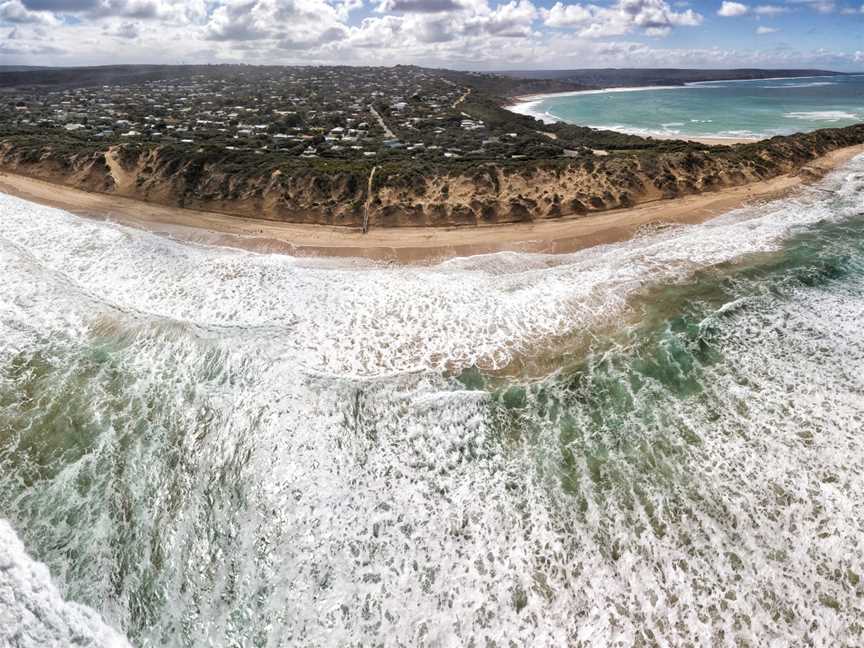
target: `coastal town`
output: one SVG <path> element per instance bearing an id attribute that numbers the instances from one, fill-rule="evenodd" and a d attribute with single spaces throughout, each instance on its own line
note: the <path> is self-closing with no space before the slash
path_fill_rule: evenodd
<path id="1" fill-rule="evenodd" d="M 17 177 L 35 178 L 97 194 L 109 194 L 167 206 L 278 221 L 351 227 L 365 233 L 378 228 L 498 224 L 573 217 L 772 179 L 837 149 L 860 144 L 864 127 L 825 130 L 733 146 L 646 137 L 562 122 L 549 123 L 507 109 L 522 97 L 585 88 L 573 82 L 397 65 L 392 67 L 200 65 L 196 66 L 144 65 L 0 72 L 0 169 Z"/>
<path id="2" fill-rule="evenodd" d="M 132 82 L 60 87 L 36 85 L 6 89 L 0 99 L 0 119 L 5 135 L 40 135 L 100 146 L 124 143 L 278 153 L 289 158 L 382 159 L 413 159 L 435 161 L 466 159 L 522 159 L 528 157 L 557 157 L 575 153 L 557 145 L 553 138 L 517 121 L 489 124 L 483 118 L 484 105 L 472 103 L 472 85 L 448 78 L 442 71 L 406 66 L 389 68 L 209 66 L 189 74 Z"/>

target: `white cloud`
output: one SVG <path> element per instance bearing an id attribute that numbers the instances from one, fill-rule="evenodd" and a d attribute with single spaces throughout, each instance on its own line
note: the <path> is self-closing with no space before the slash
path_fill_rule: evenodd
<path id="1" fill-rule="evenodd" d="M 637 42 L 587 42 L 583 39 L 569 35 L 552 40 L 542 54 L 544 60 L 556 60 L 558 67 L 585 67 L 589 62 L 592 67 L 632 67 L 637 60 L 640 67 L 704 67 L 727 68 L 749 67 L 760 68 L 782 68 L 809 67 L 830 69 L 836 67 L 851 67 L 856 65 L 854 53 L 826 49 L 804 50 L 789 48 L 744 49 L 713 47 L 695 48 L 677 48 L 659 47 Z M 861 51 L 857 64 L 864 63 L 864 51 Z"/>
<path id="2" fill-rule="evenodd" d="M 689 9 L 681 12 L 673 10 L 664 0 L 619 0 L 611 7 L 603 7 L 592 4 L 576 4 L 564 5 L 559 1 L 549 9 L 540 10 L 545 26 L 556 28 L 575 28 L 581 37 L 600 38 L 621 35 L 640 30 L 650 36 L 666 36 L 673 27 L 686 26 L 691 27 L 700 25 L 703 19 L 701 15 Z"/>
<path id="3" fill-rule="evenodd" d="M 778 28 L 765 26 L 759 26 L 756 30 L 756 35 L 765 35 L 779 32 L 780 30 Z"/>
<path id="4" fill-rule="evenodd" d="M 118 37 L 129 39 L 134 39 L 139 37 L 140 33 L 140 27 L 137 23 L 127 22 L 120 25 L 117 29 L 115 33 Z"/>
<path id="5" fill-rule="evenodd" d="M 344 26 L 342 22 L 344 13 L 324 0 L 229 0 L 213 11 L 204 29 L 205 39 L 217 41 L 250 41 L 273 40 L 289 46 L 293 42 L 305 45 L 319 42 L 334 30 Z"/>
<path id="6" fill-rule="evenodd" d="M 112 28 L 105 27 L 104 34 L 124 39 L 135 39 L 139 37 L 141 33 L 139 24 L 132 22 L 124 22 Z"/>
<path id="7" fill-rule="evenodd" d="M 565 5 L 558 2 L 550 9 L 546 10 L 542 10 L 545 24 L 551 27 L 571 27 L 581 25 L 594 19 L 597 7 L 578 5 Z"/>
<path id="8" fill-rule="evenodd" d="M 453 11 L 461 9 L 461 5 L 453 0 L 382 0 L 379 4 L 376 10 L 380 12 L 413 13 L 435 13 Z"/>
<path id="9" fill-rule="evenodd" d="M 161 11 L 172 4 L 169 0 L 22 0 L 23 4 L 29 9 L 36 11 L 74 14 L 78 14 L 95 18 L 110 16 L 118 16 L 130 18 L 149 19 L 158 17 Z"/>
<path id="10" fill-rule="evenodd" d="M 488 12 L 481 11 L 465 21 L 464 32 L 468 35 L 493 35 L 509 37 L 527 36 L 531 34 L 532 25 L 538 13 L 536 7 L 528 0 L 512 0 L 506 4 L 503 4 Z"/>
<path id="11" fill-rule="evenodd" d="M 463 56 L 476 57 L 476 52 L 485 48 L 492 55 L 500 56 L 501 50 L 507 50 L 508 57 L 514 57 L 513 42 L 533 42 L 537 37 L 532 28 L 538 14 L 536 7 L 528 0 L 513 0 L 493 8 L 484 2 L 477 2 L 471 7 L 463 6 L 458 12 L 412 12 L 401 15 L 389 15 L 365 18 L 358 26 L 346 28 L 346 38 L 332 44 L 332 51 L 349 52 L 356 49 L 355 56 L 366 58 L 373 56 L 388 64 L 397 61 L 418 61 L 431 56 L 457 60 Z"/>
<path id="12" fill-rule="evenodd" d="M 736 17 L 746 15 L 749 11 L 748 6 L 734 1 L 724 0 L 721 5 L 721 7 L 716 14 L 723 17 Z"/>
<path id="13" fill-rule="evenodd" d="M 832 13 L 836 8 L 836 3 L 832 0 L 786 0 L 786 3 L 790 5 L 797 5 L 825 14 Z"/>
<path id="14" fill-rule="evenodd" d="M 353 12 L 365 6 L 363 0 L 0 0 L 0 24 L 7 37 L 0 37 L 0 64 L 75 65 L 142 62 L 187 63 L 230 62 L 306 64 L 325 63 L 392 65 L 398 63 L 473 69 L 610 66 L 683 67 L 859 67 L 854 54 L 824 50 L 804 51 L 793 49 L 740 50 L 715 48 L 668 49 L 635 42 L 640 37 L 662 37 L 679 28 L 700 26 L 704 19 L 683 0 L 559 0 L 549 8 L 540 8 L 531 0 L 369 0 L 365 5 L 372 13 L 358 19 Z M 775 16 L 787 10 L 819 10 L 831 0 L 772 0 L 778 4 L 748 5 L 727 0 L 720 9 L 727 15 Z M 755 31 L 767 35 L 768 26 Z"/>
<path id="15" fill-rule="evenodd" d="M 10 0 L 0 3 L 0 21 L 16 24 L 42 24 L 53 25 L 58 23 L 57 19 L 50 13 L 29 10 L 20 0 Z"/>
<path id="16" fill-rule="evenodd" d="M 763 16 L 771 16 L 789 12 L 790 8 L 778 5 L 758 5 L 753 10 L 755 14 Z"/>

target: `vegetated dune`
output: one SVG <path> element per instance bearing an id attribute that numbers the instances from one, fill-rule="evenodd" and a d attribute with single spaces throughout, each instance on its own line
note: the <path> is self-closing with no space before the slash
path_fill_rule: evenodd
<path id="1" fill-rule="evenodd" d="M 471 162 L 463 161 L 449 165 L 397 163 L 381 164 L 369 183 L 374 164 L 302 160 L 274 165 L 249 151 L 244 155 L 206 149 L 180 151 L 171 147 L 113 146 L 105 150 L 84 151 L 47 145 L 25 145 L 8 139 L 0 145 L 0 169 L 88 191 L 122 196 L 168 206 L 183 207 L 286 222 L 360 227 L 366 216 L 371 227 L 444 226 L 524 222 L 575 216 L 730 187 L 797 172 L 818 175 L 819 169 L 806 169 L 811 161 L 833 150 L 864 143 L 864 124 L 840 129 L 829 129 L 728 147 L 704 147 L 700 149 L 628 151 L 606 156 L 581 155 L 577 157 L 545 160 Z"/>

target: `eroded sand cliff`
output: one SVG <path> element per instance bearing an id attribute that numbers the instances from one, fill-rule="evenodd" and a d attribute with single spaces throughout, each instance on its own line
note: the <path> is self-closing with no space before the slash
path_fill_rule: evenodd
<path id="1" fill-rule="evenodd" d="M 489 224 L 547 220 L 592 213 L 747 184 L 794 172 L 819 174 L 819 169 L 807 169 L 809 163 L 832 150 L 864 143 L 864 124 L 841 129 L 832 129 L 735 146 L 650 154 L 637 152 L 607 156 L 586 156 L 569 160 L 529 161 L 519 165 L 479 162 L 475 165 L 413 169 L 395 164 L 379 165 L 370 183 L 371 167 L 346 170 L 296 166 L 259 170 L 199 151 L 183 156 L 163 147 L 112 146 L 107 151 L 68 153 L 47 146 L 27 150 L 9 141 L 0 145 L 0 169 L 88 191 L 131 198 L 168 206 L 189 208 L 285 222 L 360 227 L 367 217 L 369 227 L 441 226 Z"/>

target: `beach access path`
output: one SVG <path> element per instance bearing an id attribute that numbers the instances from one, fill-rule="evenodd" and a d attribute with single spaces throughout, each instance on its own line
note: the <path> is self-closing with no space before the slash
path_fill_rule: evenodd
<path id="1" fill-rule="evenodd" d="M 195 242 L 230 246 L 264 252 L 278 252 L 296 255 L 359 257 L 404 263 L 424 263 L 450 257 L 505 251 L 552 253 L 570 252 L 595 245 L 626 240 L 646 226 L 680 223 L 698 223 L 753 201 L 780 197 L 799 187 L 812 178 L 828 172 L 864 152 L 864 144 L 834 151 L 806 165 L 816 173 L 784 175 L 768 180 L 674 199 L 653 201 L 632 207 L 558 219 L 506 224 L 452 227 L 414 227 L 372 228 L 365 234 L 358 228 L 288 223 L 154 204 L 114 195 L 89 192 L 21 175 L 0 172 L 0 192 L 84 216 L 103 219 Z"/>

